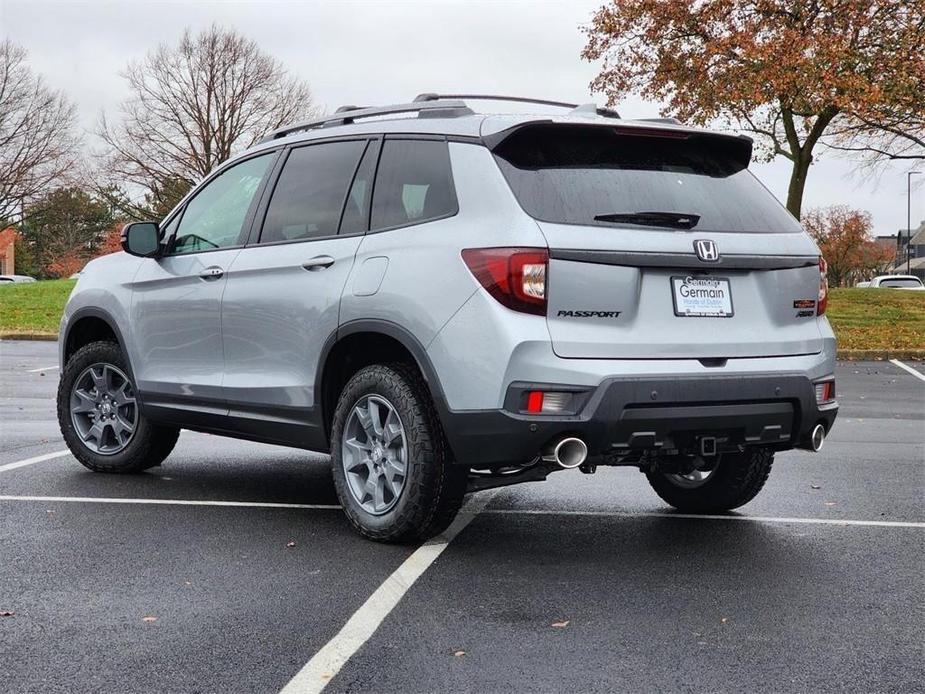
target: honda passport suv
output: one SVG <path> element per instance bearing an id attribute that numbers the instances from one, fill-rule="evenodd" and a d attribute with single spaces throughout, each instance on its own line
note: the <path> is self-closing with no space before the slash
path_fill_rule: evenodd
<path id="1" fill-rule="evenodd" d="M 478 95 L 422 95 L 407 104 L 377 108 L 345 107 L 327 117 L 280 129 L 209 175 L 161 222 L 130 223 L 123 231 L 123 252 L 96 259 L 81 274 L 61 320 L 58 413 L 62 434 L 75 457 L 92 471 L 132 473 L 160 464 L 170 453 L 182 428 L 330 453 L 336 491 L 352 526 L 370 539 L 398 541 L 426 538 L 447 528 L 467 492 L 545 478 L 553 471 L 575 467 L 589 475 L 602 465 L 637 466 L 663 501 L 686 512 L 720 512 L 748 503 L 766 482 L 776 451 L 820 448 L 835 419 L 835 340 L 827 320 L 825 262 L 801 226 L 750 173 L 751 139 L 683 126 L 672 120 L 631 121 L 592 105 L 534 102 L 570 109 L 554 115 L 484 115 L 467 107 Z"/>

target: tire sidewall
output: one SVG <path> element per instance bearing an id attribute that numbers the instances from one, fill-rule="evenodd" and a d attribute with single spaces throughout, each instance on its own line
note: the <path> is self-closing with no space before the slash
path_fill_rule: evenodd
<path id="1" fill-rule="evenodd" d="M 745 504 L 755 496 L 764 484 L 773 463 L 773 453 L 760 449 L 749 449 L 742 453 L 723 454 L 713 474 L 701 485 L 694 487 L 683 487 L 676 484 L 664 473 L 658 471 L 646 473 L 651 486 L 662 499 L 680 510 L 698 513 L 727 511 Z"/>
<path id="2" fill-rule="evenodd" d="M 388 536 L 402 534 L 400 528 L 421 521 L 416 518 L 420 510 L 420 496 L 427 493 L 427 466 L 440 465 L 434 453 L 434 437 L 422 412 L 426 404 L 421 402 L 411 385 L 399 372 L 386 366 L 373 366 L 362 369 L 351 378 L 341 395 L 333 418 L 331 442 L 332 473 L 336 489 L 344 510 L 353 523 L 373 535 Z M 384 514 L 376 515 L 369 513 L 357 502 L 348 486 L 341 448 L 344 426 L 355 404 L 366 395 L 377 395 L 388 400 L 398 413 L 404 430 L 407 450 L 407 477 L 396 504 Z"/>
<path id="3" fill-rule="evenodd" d="M 57 411 L 60 430 L 70 450 L 76 458 L 92 469 L 115 471 L 137 468 L 139 455 L 146 446 L 145 442 L 151 437 L 151 425 L 143 415 L 134 376 L 122 351 L 115 342 L 95 342 L 80 348 L 68 361 L 61 376 L 57 396 Z M 120 369 L 129 379 L 136 398 L 136 429 L 131 441 L 123 450 L 111 455 L 102 455 L 93 451 L 87 447 L 73 425 L 70 410 L 71 392 L 75 381 L 86 368 L 97 363 L 108 363 Z"/>

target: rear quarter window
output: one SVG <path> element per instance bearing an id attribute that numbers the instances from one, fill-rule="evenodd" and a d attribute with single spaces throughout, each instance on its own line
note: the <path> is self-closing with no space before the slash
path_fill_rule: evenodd
<path id="1" fill-rule="evenodd" d="M 389 139 L 384 142 L 373 192 L 371 226 L 373 230 L 410 225 L 447 217 L 457 213 L 458 205 L 453 185 L 447 143 L 443 141 Z"/>

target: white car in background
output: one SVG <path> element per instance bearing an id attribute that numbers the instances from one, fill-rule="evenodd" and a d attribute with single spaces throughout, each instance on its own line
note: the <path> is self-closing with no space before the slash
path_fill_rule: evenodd
<path id="1" fill-rule="evenodd" d="M 868 286 L 872 288 L 891 288 L 911 290 L 925 291 L 925 286 L 919 277 L 912 275 L 883 275 L 872 278 L 868 284 L 861 283 L 857 286 Z"/>
<path id="2" fill-rule="evenodd" d="M 36 281 L 36 279 L 32 277 L 23 275 L 0 275 L 0 284 L 23 283 L 31 283 Z"/>

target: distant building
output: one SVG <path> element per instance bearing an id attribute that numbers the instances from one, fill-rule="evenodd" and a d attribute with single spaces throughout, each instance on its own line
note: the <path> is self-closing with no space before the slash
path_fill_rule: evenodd
<path id="1" fill-rule="evenodd" d="M 15 242 L 18 237 L 18 233 L 12 228 L 7 228 L 0 231 L 0 275 L 10 275 L 15 274 Z"/>
<path id="2" fill-rule="evenodd" d="M 896 264 L 892 271 L 896 274 L 906 274 L 907 258 L 911 251 L 910 267 L 912 273 L 925 281 L 925 219 L 919 223 L 917 228 L 912 229 L 910 243 L 907 230 L 900 230 L 897 236 L 897 256 Z"/>

